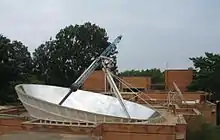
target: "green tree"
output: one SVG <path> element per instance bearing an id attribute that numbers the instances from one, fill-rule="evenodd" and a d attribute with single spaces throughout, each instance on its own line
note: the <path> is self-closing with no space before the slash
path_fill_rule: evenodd
<path id="1" fill-rule="evenodd" d="M 33 54 L 33 62 L 35 66 L 34 71 L 38 78 L 48 84 L 60 86 L 68 86 L 77 79 L 78 76 L 91 64 L 94 59 L 100 55 L 109 44 L 107 34 L 105 30 L 96 25 L 89 22 L 87 22 L 82 25 L 68 26 L 58 32 L 55 39 L 51 39 L 38 47 Z M 115 62 L 114 66 L 114 70 L 118 69 Z M 113 53 L 112 56 L 115 60 L 116 58 Z"/>
<path id="2" fill-rule="evenodd" d="M 214 99 L 220 99 L 220 59 L 220 55 L 206 52 L 205 55 L 206 56 L 194 57 L 193 57 L 189 59 L 193 62 L 195 68 L 194 73 L 194 77 L 192 83 L 188 86 L 189 90 L 200 90 L 210 92 L 214 94 Z"/>
<path id="3" fill-rule="evenodd" d="M 207 123 L 203 117 L 198 117 L 197 119 L 192 122 L 187 125 L 187 131 L 186 135 L 187 135 L 186 139 L 189 140 L 219 140 L 220 135 L 219 131 L 220 133 L 220 127 L 210 123 Z"/>
<path id="4" fill-rule="evenodd" d="M 151 77 L 152 83 L 153 84 L 164 83 L 164 76 L 163 72 L 159 69 L 154 68 L 154 69 L 138 70 L 127 70 L 123 72 L 120 73 L 120 76 L 147 76 Z"/>
<path id="5" fill-rule="evenodd" d="M 32 69 L 32 62 L 30 54 L 27 49 L 28 48 L 21 43 L 22 42 L 16 41 L 12 41 L 2 35 L 0 35 L 0 78 L 1 76 L 0 85 L 0 104 L 3 104 L 8 102 L 12 102 L 16 101 L 17 97 L 14 88 L 15 85 L 19 83 L 27 82 L 28 80 L 28 75 Z"/>

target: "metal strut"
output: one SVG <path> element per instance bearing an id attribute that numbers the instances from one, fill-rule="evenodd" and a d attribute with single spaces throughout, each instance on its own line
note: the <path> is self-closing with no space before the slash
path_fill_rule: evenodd
<path id="1" fill-rule="evenodd" d="M 80 76 L 70 87 L 70 90 L 69 91 L 63 98 L 60 102 L 59 105 L 62 105 L 64 101 L 68 98 L 71 93 L 77 91 L 78 88 L 82 86 L 85 81 L 100 64 L 102 63 L 101 60 L 102 59 L 101 56 L 104 57 L 108 57 L 116 50 L 116 46 L 120 41 L 122 37 L 121 35 L 119 36 L 104 50 L 99 57 L 94 60 L 90 65 Z"/>
<path id="2" fill-rule="evenodd" d="M 103 68 L 102 69 L 106 75 L 106 77 L 110 85 L 113 90 L 113 92 L 117 98 L 125 114 L 128 118 L 131 118 L 124 103 L 124 101 L 121 95 L 119 90 L 116 85 L 114 80 L 113 79 L 111 72 L 108 70 L 114 65 L 112 65 L 114 61 L 112 58 L 106 57 L 101 56 L 102 60 L 102 64 Z"/>
<path id="3" fill-rule="evenodd" d="M 117 98 L 125 114 L 128 118 L 131 118 L 123 101 L 124 101 L 120 93 L 120 92 L 117 87 L 113 79 L 109 70 L 107 70 L 109 69 L 104 67 L 103 70 L 106 74 L 107 79 L 112 88 L 114 92 L 113 92 Z"/>

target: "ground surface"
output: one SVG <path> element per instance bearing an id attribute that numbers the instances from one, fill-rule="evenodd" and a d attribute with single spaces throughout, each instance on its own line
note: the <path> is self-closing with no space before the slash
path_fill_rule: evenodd
<path id="1" fill-rule="evenodd" d="M 20 133 L 15 133 L 0 135 L 0 140 L 92 140 L 87 136 L 76 135 L 62 134 L 53 134 L 47 133 L 31 132 L 18 132 Z"/>

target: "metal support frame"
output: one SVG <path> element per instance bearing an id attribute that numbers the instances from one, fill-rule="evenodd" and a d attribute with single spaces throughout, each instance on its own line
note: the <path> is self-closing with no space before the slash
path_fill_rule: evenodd
<path id="1" fill-rule="evenodd" d="M 123 99 L 118 88 L 117 87 L 112 77 L 111 76 L 111 75 L 108 69 L 103 68 L 103 71 L 105 71 L 107 76 L 107 79 L 112 88 L 114 92 L 113 92 L 117 98 L 126 115 L 128 118 L 131 118 L 123 101 Z"/>
<path id="2" fill-rule="evenodd" d="M 117 47 L 116 46 L 120 41 L 122 37 L 121 35 L 120 35 L 102 52 L 100 56 L 95 59 L 90 65 L 78 78 L 73 84 L 71 84 L 69 92 L 65 95 L 59 103 L 59 105 L 62 105 L 72 92 L 78 91 L 76 90 L 81 87 L 85 81 L 100 64 L 103 57 L 107 57 L 105 59 L 114 53 Z"/>
<path id="3" fill-rule="evenodd" d="M 178 87 L 174 81 L 173 83 L 174 87 L 180 99 L 183 103 L 187 103 L 186 102 L 183 96 L 181 91 Z"/>
<path id="4" fill-rule="evenodd" d="M 106 57 L 102 57 L 102 63 L 103 67 L 102 69 L 106 75 L 108 81 L 110 85 L 113 90 L 113 92 L 117 98 L 125 114 L 128 118 L 131 118 L 125 105 L 123 101 L 123 99 L 118 88 L 117 87 L 109 70 L 109 66 L 110 68 L 113 61 L 111 58 Z"/>
<path id="5" fill-rule="evenodd" d="M 173 81 L 174 88 L 175 89 L 168 92 L 167 101 L 167 105 L 169 109 L 169 106 L 175 103 L 181 104 L 185 103 L 183 104 L 187 104 L 186 100 L 185 100 L 181 91 L 178 87 L 176 83 L 174 82 Z"/>

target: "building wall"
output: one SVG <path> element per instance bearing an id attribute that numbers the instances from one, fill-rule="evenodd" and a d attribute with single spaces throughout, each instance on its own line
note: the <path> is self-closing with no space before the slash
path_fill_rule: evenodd
<path id="1" fill-rule="evenodd" d="M 103 71 L 101 70 L 97 71 L 94 71 L 85 82 L 83 86 L 83 90 L 85 90 L 97 92 L 104 92 L 105 90 L 105 75 Z M 123 80 L 130 85 L 129 88 L 133 88 L 144 89 L 144 90 L 150 88 L 151 84 L 151 79 L 150 77 L 142 76 L 130 76 L 128 77 L 119 77 Z M 124 84 L 120 83 L 120 85 L 118 85 L 120 90 L 122 91 L 127 88 Z M 107 91 L 109 91 L 109 85 L 107 79 L 106 82 Z"/>
<path id="2" fill-rule="evenodd" d="M 211 103 L 207 101 L 206 100 L 206 104 L 199 104 L 197 107 L 199 111 L 200 111 L 207 122 L 211 123 L 216 124 L 216 104 Z"/>
<path id="3" fill-rule="evenodd" d="M 175 82 L 181 91 L 187 91 L 187 86 L 192 82 L 193 76 L 193 70 L 189 70 L 185 69 L 187 70 L 166 70 L 165 73 L 165 86 L 167 90 L 170 90 L 174 88 L 173 86 L 173 82 Z"/>
<path id="4" fill-rule="evenodd" d="M 207 122 L 215 124 L 216 122 L 216 104 L 212 103 L 208 101 L 206 101 L 203 103 L 191 105 L 179 105 L 179 107 L 184 108 L 194 108 L 198 110 Z"/>
<path id="5" fill-rule="evenodd" d="M 123 140 L 156 140 L 154 139 L 163 140 L 185 140 L 186 126 L 185 124 L 179 124 L 173 125 L 175 124 L 170 125 L 168 124 L 164 125 L 160 124 L 155 125 L 145 124 L 137 124 L 139 125 L 133 124 L 124 124 L 122 123 L 118 124 L 111 123 L 107 124 L 102 124 L 96 127 L 94 131 L 93 130 L 93 135 L 101 137 L 104 140 L 114 140 L 118 139 Z M 184 138 L 179 138 L 178 136 L 182 136 Z"/>
<path id="6" fill-rule="evenodd" d="M 120 77 L 120 78 L 131 86 L 128 87 L 132 88 L 145 89 L 146 89 L 150 88 L 151 84 L 151 79 L 150 77 L 142 76 L 130 76 L 126 77 Z M 120 88 L 123 92 L 123 88 L 124 89 L 128 88 L 123 84 L 122 85 L 121 83 Z"/>
<path id="7" fill-rule="evenodd" d="M 170 90 L 173 89 L 173 82 L 175 82 L 182 92 L 183 91 L 187 91 L 187 87 L 191 82 L 193 78 L 193 71 L 191 70 L 166 70 L 165 73 L 165 84 L 166 90 Z M 94 71 L 90 76 L 85 82 L 83 86 L 83 90 L 95 91 L 96 92 L 101 92 L 105 91 L 105 73 L 101 70 L 98 71 Z M 127 77 L 119 77 L 123 80 L 130 84 L 132 86 L 128 86 L 131 88 L 135 88 L 142 89 L 146 90 L 151 88 L 151 77 L 141 76 L 129 76 Z M 127 88 L 126 86 L 120 83 L 119 88 L 122 91 Z M 107 85 L 106 86 L 109 87 L 108 82 L 106 82 Z"/>
<path id="8" fill-rule="evenodd" d="M 96 70 L 98 71 L 94 71 L 85 82 L 83 86 L 83 90 L 85 90 L 97 92 L 101 92 L 105 91 L 105 73 L 101 70 Z M 106 79 L 106 87 L 108 87 L 108 83 Z"/>
<path id="9" fill-rule="evenodd" d="M 148 96 L 155 99 L 162 100 L 166 100 L 168 95 L 168 92 L 148 92 L 146 93 L 141 95 L 141 97 L 145 99 L 145 97 L 147 101 L 148 97 Z M 183 92 L 183 96 L 185 100 L 193 101 L 194 100 L 198 100 L 200 99 L 200 95 L 204 95 L 202 93 L 194 92 Z"/>

